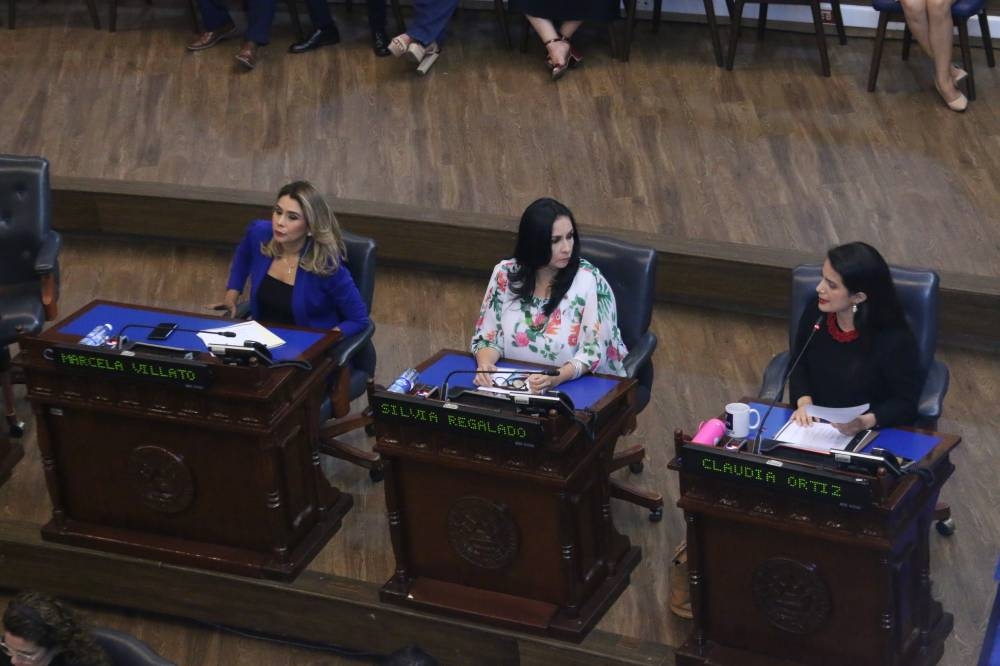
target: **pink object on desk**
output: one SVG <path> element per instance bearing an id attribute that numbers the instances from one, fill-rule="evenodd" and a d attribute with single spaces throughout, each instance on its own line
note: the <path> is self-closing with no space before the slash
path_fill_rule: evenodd
<path id="1" fill-rule="evenodd" d="M 716 446 L 727 430 L 724 422 L 716 417 L 701 424 L 698 431 L 692 439 L 692 443 L 697 443 L 712 446 Z"/>

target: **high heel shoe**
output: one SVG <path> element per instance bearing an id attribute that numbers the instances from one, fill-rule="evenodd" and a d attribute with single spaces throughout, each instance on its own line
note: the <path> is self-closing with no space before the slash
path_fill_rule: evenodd
<path id="1" fill-rule="evenodd" d="M 571 59 L 572 46 L 570 46 L 562 63 L 559 63 L 553 60 L 548 52 L 548 47 L 553 44 L 563 42 L 569 44 L 569 40 L 562 35 L 547 41 L 542 44 L 546 47 L 547 53 L 545 62 L 551 71 L 552 80 L 557 80 L 563 76 L 570 65 Z"/>
<path id="2" fill-rule="evenodd" d="M 956 86 L 967 78 L 968 78 L 968 72 L 961 68 L 955 65 L 952 65 L 953 75 L 952 79 Z"/>
<path id="3" fill-rule="evenodd" d="M 398 35 L 391 40 L 388 46 L 388 49 L 391 54 L 396 57 L 400 57 L 406 53 L 407 53 L 409 45 L 413 42 L 403 39 L 407 35 Z"/>
<path id="4" fill-rule="evenodd" d="M 956 112 L 965 112 L 968 106 L 968 98 L 963 93 L 959 92 L 957 97 L 949 101 L 935 80 L 935 87 L 948 108 Z"/>
<path id="5" fill-rule="evenodd" d="M 433 65 L 440 53 L 440 48 L 436 42 L 432 42 L 426 46 L 423 45 L 418 42 L 414 41 L 409 44 L 406 54 L 406 57 L 417 64 L 417 72 L 422 75 L 425 75 Z"/>
<path id="6" fill-rule="evenodd" d="M 11 438 L 21 438 L 24 433 L 25 423 L 17 418 L 16 412 L 5 415 L 8 428 L 8 433 Z"/>

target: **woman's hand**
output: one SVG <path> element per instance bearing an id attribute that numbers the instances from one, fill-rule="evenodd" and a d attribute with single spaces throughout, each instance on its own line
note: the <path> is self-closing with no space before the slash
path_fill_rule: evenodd
<path id="1" fill-rule="evenodd" d="M 871 413 L 867 413 L 858 417 L 847 423 L 840 424 L 836 423 L 830 424 L 842 434 L 847 435 L 854 435 L 863 430 L 872 429 L 875 425 L 875 416 Z"/>
<path id="2" fill-rule="evenodd" d="M 802 396 L 797 403 L 797 409 L 793 412 L 792 419 L 797 425 L 804 427 L 809 427 L 813 421 L 812 417 L 807 414 L 806 410 L 807 406 L 813 404 L 810 396 Z"/>
<path id="3" fill-rule="evenodd" d="M 212 309 L 219 310 L 224 310 L 229 318 L 233 318 L 236 316 L 237 308 L 237 301 L 241 292 L 234 290 L 227 290 L 222 303 L 212 306 Z"/>
<path id="4" fill-rule="evenodd" d="M 480 373 L 474 375 L 473 381 L 475 385 L 487 387 L 493 385 L 493 375 L 487 373 L 492 373 L 497 371 L 497 366 L 491 362 L 481 362 L 477 364 L 477 369 Z"/>
<path id="5" fill-rule="evenodd" d="M 553 389 L 560 384 L 561 376 L 553 376 L 541 374 L 530 374 L 527 378 L 528 387 L 531 393 L 542 393 Z"/>

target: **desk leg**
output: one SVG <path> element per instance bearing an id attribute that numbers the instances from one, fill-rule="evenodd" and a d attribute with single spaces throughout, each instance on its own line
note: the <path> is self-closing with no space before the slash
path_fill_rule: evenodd
<path id="1" fill-rule="evenodd" d="M 387 585 L 394 593 L 405 595 L 408 591 L 410 580 L 410 564 L 407 558 L 405 544 L 405 527 L 401 510 L 397 485 L 396 461 L 386 457 L 383 461 L 385 474 L 383 483 L 385 491 L 387 515 L 389 525 L 390 535 L 396 566 L 394 575 Z"/>
<path id="2" fill-rule="evenodd" d="M 66 516 L 64 501 L 61 495 L 59 479 L 55 467 L 55 457 L 51 445 L 51 436 L 47 426 L 49 416 L 45 414 L 46 407 L 33 404 L 33 408 L 37 430 L 37 441 L 41 456 L 46 483 L 53 509 L 52 523 L 57 529 L 61 529 L 65 526 Z"/>
<path id="3" fill-rule="evenodd" d="M 688 579 L 691 597 L 693 620 L 693 628 L 691 636 L 698 647 L 702 648 L 706 645 L 703 590 L 704 586 L 702 570 L 702 558 L 700 552 L 700 541 L 698 535 L 698 515 L 685 511 L 685 520 L 687 524 L 687 553 L 689 573 Z"/>
<path id="4" fill-rule="evenodd" d="M 567 601 L 561 612 L 567 617 L 572 619 L 579 618 L 582 592 L 580 564 L 578 549 L 578 535 L 576 527 L 576 515 L 579 509 L 579 497 L 569 493 L 560 493 L 559 497 L 560 507 L 560 525 L 561 561 L 563 573 L 567 587 Z"/>

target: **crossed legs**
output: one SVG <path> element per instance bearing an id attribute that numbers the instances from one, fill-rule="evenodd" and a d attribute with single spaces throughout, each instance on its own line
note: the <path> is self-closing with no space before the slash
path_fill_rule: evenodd
<path id="1" fill-rule="evenodd" d="M 952 66 L 953 36 L 954 25 L 951 14 L 951 7 L 953 0 L 901 0 L 901 2 L 909 29 L 922 48 L 931 58 L 934 64 L 934 77 L 937 90 L 948 106 L 954 110 L 964 110 L 967 104 L 966 97 L 956 88 L 956 79 L 965 73 Z"/>

